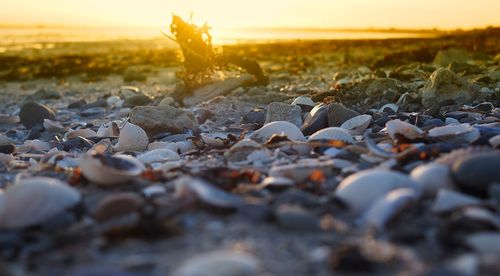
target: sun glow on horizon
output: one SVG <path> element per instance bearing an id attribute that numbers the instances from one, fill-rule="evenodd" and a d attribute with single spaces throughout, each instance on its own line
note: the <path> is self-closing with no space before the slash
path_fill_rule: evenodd
<path id="1" fill-rule="evenodd" d="M 497 12 L 500 8 L 500 0 L 423 0 L 417 1 L 383 0 L 256 0 L 249 1 L 227 0 L 145 0 L 141 1 L 99 0 L 47 0 L 43 1 L 33 0 L 0 0 L 0 24 L 24 25 L 113 26 L 132 27 L 147 26 L 165 28 L 170 22 L 170 13 L 176 13 L 187 18 L 192 13 L 196 23 L 208 22 L 211 26 L 228 28 L 255 27 L 327 28 L 431 28 L 448 29 L 500 26 L 500 17 Z"/>

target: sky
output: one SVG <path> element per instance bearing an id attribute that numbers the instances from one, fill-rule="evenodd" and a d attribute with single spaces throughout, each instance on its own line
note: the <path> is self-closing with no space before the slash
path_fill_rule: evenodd
<path id="1" fill-rule="evenodd" d="M 188 17 L 192 12 L 197 23 L 207 22 L 214 27 L 289 27 L 326 28 L 436 28 L 445 29 L 468 28 L 491 26 L 500 26 L 500 0 L 333 0 L 142 0 L 138 1 L 124 0 L 0 0 L 0 24 L 17 25 L 57 25 L 80 26 L 103 26 L 164 27 L 169 24 L 171 12 Z"/>

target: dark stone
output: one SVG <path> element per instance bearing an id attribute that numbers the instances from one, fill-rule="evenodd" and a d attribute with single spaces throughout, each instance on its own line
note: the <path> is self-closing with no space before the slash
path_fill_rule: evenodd
<path id="1" fill-rule="evenodd" d="M 26 98 L 26 101 L 36 101 L 40 100 L 57 99 L 61 99 L 62 97 L 61 93 L 55 90 L 42 88 L 43 89 L 41 89 L 30 95 Z"/>
<path id="2" fill-rule="evenodd" d="M 142 206 L 144 201 L 141 196 L 133 193 L 125 192 L 108 196 L 98 202 L 93 215 L 97 222 L 102 223 L 112 219 L 133 213 L 139 211 Z"/>
<path id="3" fill-rule="evenodd" d="M 425 128 L 428 127 L 438 127 L 443 126 L 446 124 L 440 119 L 435 118 L 437 119 L 431 119 L 424 122 L 422 126 Z"/>
<path id="4" fill-rule="evenodd" d="M 142 94 L 138 94 L 138 95 L 131 96 L 126 98 L 124 101 L 123 107 L 128 107 L 132 108 L 138 106 L 144 106 L 149 104 L 153 101 L 152 100 L 151 98 L 147 96 Z"/>
<path id="5" fill-rule="evenodd" d="M 374 121 L 375 125 L 382 127 L 385 127 L 386 123 L 391 120 L 389 117 L 382 117 Z"/>
<path id="6" fill-rule="evenodd" d="M 107 103 L 105 99 L 99 99 L 92 103 L 86 104 L 81 107 L 82 110 L 85 110 L 97 107 L 107 108 Z"/>
<path id="7" fill-rule="evenodd" d="M 458 160 L 452 165 L 452 176 L 459 187 L 470 194 L 486 197 L 490 185 L 496 182 L 500 182 L 500 154 L 496 153 L 487 153 L 485 154 L 478 154 L 465 157 Z"/>
<path id="8" fill-rule="evenodd" d="M 279 206 L 275 212 L 275 216 L 279 224 L 283 227 L 290 230 L 296 230 L 311 231 L 320 230 L 319 219 L 305 209 L 297 205 L 288 204 L 284 204 Z"/>
<path id="9" fill-rule="evenodd" d="M 243 122 L 252 124 L 263 125 L 266 119 L 267 110 L 262 108 L 255 108 L 248 113 L 243 115 L 242 120 L 244 121 Z"/>
<path id="10" fill-rule="evenodd" d="M 344 123 L 346 121 L 352 118 L 360 115 L 359 113 L 353 110 L 347 108 L 343 105 L 338 103 L 333 103 L 328 105 L 328 123 L 330 127 L 338 127 Z"/>
<path id="11" fill-rule="evenodd" d="M 368 259 L 363 253 L 361 248 L 357 246 L 353 245 L 342 245 L 336 249 L 331 253 L 330 262 L 331 266 L 334 270 L 346 272 L 362 272 L 367 273 L 372 272 L 377 268 L 377 263 L 372 260 Z"/>
<path id="12" fill-rule="evenodd" d="M 70 109 L 79 109 L 86 105 L 88 103 L 84 100 L 82 99 L 77 101 L 76 101 L 69 104 L 67 108 Z"/>
<path id="13" fill-rule="evenodd" d="M 6 154 L 10 154 L 14 153 L 16 148 L 14 144 L 10 143 L 8 143 L 0 145 L 0 153 Z"/>
<path id="14" fill-rule="evenodd" d="M 24 104 L 21 108 L 20 114 L 19 115 L 21 123 L 28 129 L 32 128 L 37 125 L 43 125 L 44 119 L 55 120 L 55 115 L 54 111 L 45 105 L 34 102 L 29 102 Z"/>
<path id="15" fill-rule="evenodd" d="M 309 114 L 305 117 L 304 123 L 302 127 L 302 132 L 306 135 L 310 135 L 324 128 L 328 127 L 328 109 L 326 105 L 322 104 L 320 104 L 313 108 Z"/>

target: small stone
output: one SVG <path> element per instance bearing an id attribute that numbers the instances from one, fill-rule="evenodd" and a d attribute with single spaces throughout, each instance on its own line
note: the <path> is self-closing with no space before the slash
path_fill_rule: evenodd
<path id="1" fill-rule="evenodd" d="M 433 63 L 440 66 L 445 67 L 449 66 L 451 64 L 464 64 L 468 62 L 471 58 L 470 54 L 464 50 L 460 49 L 449 49 L 445 50 L 442 50 L 437 53 Z"/>
<path id="2" fill-rule="evenodd" d="M 69 104 L 67 108 L 70 109 L 79 109 L 86 105 L 88 103 L 84 100 L 82 99 L 77 101 L 76 101 Z"/>
<path id="3" fill-rule="evenodd" d="M 279 121 L 286 121 L 291 123 L 295 125 L 300 128 L 302 125 L 302 119 L 301 110 L 300 106 L 296 105 L 291 105 L 283 103 L 276 102 L 269 104 L 268 108 L 267 113 L 265 124 L 272 122 Z"/>
<path id="4" fill-rule="evenodd" d="M 500 153 L 486 153 L 484 154 L 479 154 L 463 157 L 456 161 L 452 166 L 452 176 L 459 187 L 465 191 L 475 195 L 486 196 L 490 185 L 496 182 L 500 182 Z"/>
<path id="5" fill-rule="evenodd" d="M 360 115 L 359 113 L 353 110 L 347 108 L 343 105 L 338 103 L 333 103 L 329 105 L 328 104 L 327 110 L 328 108 L 328 123 L 330 127 L 339 127 L 346 121 L 352 118 Z"/>
<path id="6" fill-rule="evenodd" d="M 145 95 L 141 94 L 137 95 L 136 95 L 129 97 L 128 97 L 124 100 L 123 107 L 129 107 L 144 106 L 150 104 L 152 101 L 153 100 L 149 97 Z"/>
<path id="7" fill-rule="evenodd" d="M 478 91 L 477 91 L 476 87 L 460 77 L 450 70 L 445 68 L 439 68 L 432 74 L 421 91 L 422 100 L 422 104 L 427 108 L 443 106 L 443 102 L 452 101 L 458 104 L 465 104 L 470 102 Z"/>
<path id="8" fill-rule="evenodd" d="M 61 93 L 58 91 L 51 89 L 47 89 L 43 88 L 30 95 L 26 98 L 26 101 L 36 101 L 40 100 L 57 99 L 61 99 L 62 97 Z"/>
<path id="9" fill-rule="evenodd" d="M 94 217 L 97 222 L 102 223 L 115 218 L 139 211 L 143 205 L 143 201 L 142 197 L 134 193 L 126 192 L 111 195 L 104 198 L 98 202 L 94 212 Z"/>
<path id="10" fill-rule="evenodd" d="M 304 123 L 302 127 L 302 130 L 305 135 L 310 135 L 320 130 L 328 127 L 328 111 L 327 106 L 323 104 L 318 104 L 320 105 L 315 106 L 307 115 L 304 121 Z"/>
<path id="11" fill-rule="evenodd" d="M 314 216 L 306 210 L 301 207 L 297 205 L 284 204 L 279 206 L 275 212 L 276 219 L 280 225 L 287 229 L 294 230 L 314 231 L 319 229 L 319 219 Z"/>
<path id="12" fill-rule="evenodd" d="M 404 91 L 404 88 L 399 81 L 389 78 L 383 78 L 379 79 L 374 79 L 366 89 L 366 94 L 370 97 L 378 97 L 382 96 L 389 101 L 393 101 L 397 100 L 398 96 Z"/>
<path id="13" fill-rule="evenodd" d="M 156 107 L 145 106 L 141 107 L 136 107 L 131 111 L 130 122 L 142 128 L 147 132 L 149 136 L 164 132 L 181 133 L 189 129 L 194 130 L 198 128 L 198 124 L 194 113 L 182 110 L 169 106 L 160 106 Z"/>
<path id="14" fill-rule="evenodd" d="M 175 102 L 174 98 L 170 97 L 171 96 L 167 96 L 163 98 L 158 104 L 158 106 L 172 106 Z"/>
<path id="15" fill-rule="evenodd" d="M 45 105 L 34 102 L 29 102 L 24 104 L 21 108 L 19 116 L 22 124 L 28 129 L 32 128 L 37 125 L 43 125 L 45 119 L 55 120 L 55 115 L 54 111 Z"/>

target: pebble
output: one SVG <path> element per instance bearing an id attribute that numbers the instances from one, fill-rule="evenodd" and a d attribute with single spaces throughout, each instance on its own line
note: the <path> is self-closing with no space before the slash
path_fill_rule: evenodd
<path id="1" fill-rule="evenodd" d="M 43 125 L 45 119 L 55 120 L 55 115 L 54 111 L 45 105 L 34 102 L 29 102 L 24 104 L 21 108 L 19 115 L 21 123 L 28 129 L 35 127 L 37 125 Z"/>
<path id="2" fill-rule="evenodd" d="M 142 107 L 136 107 L 131 111 L 130 120 L 131 123 L 139 126 L 145 130 L 149 136 L 164 132 L 181 133 L 185 132 L 187 130 L 196 130 L 198 127 L 198 122 L 193 112 L 185 111 L 169 106 L 153 107 L 146 106 Z"/>
<path id="3" fill-rule="evenodd" d="M 298 127 L 302 127 L 302 113 L 300 106 L 296 105 L 291 105 L 283 103 L 276 102 L 269 104 L 266 117 L 265 124 L 277 121 L 286 121 L 292 123 Z"/>
<path id="4" fill-rule="evenodd" d="M 441 106 L 443 102 L 450 100 L 458 104 L 462 104 L 469 103 L 478 91 L 475 87 L 457 75 L 451 70 L 444 68 L 439 68 L 432 74 L 421 91 L 422 103 L 424 107 L 429 108 L 437 106 Z"/>
<path id="5" fill-rule="evenodd" d="M 288 204 L 284 204 L 279 206 L 275 212 L 276 219 L 281 226 L 287 229 L 292 230 L 313 231 L 319 229 L 319 221 L 316 216 L 313 215 L 303 208 L 299 206 L 295 205 Z"/>
<path id="6" fill-rule="evenodd" d="M 459 187 L 465 191 L 480 196 L 486 196 L 489 187 L 495 182 L 500 182 L 500 153 L 493 153 L 477 154 L 475 155 L 465 156 L 455 161 L 452 167 L 452 174 L 453 178 Z"/>
<path id="7" fill-rule="evenodd" d="M 130 107 L 130 108 L 138 106 L 144 106 L 150 104 L 152 101 L 153 100 L 149 97 L 145 95 L 141 94 L 137 95 L 135 95 L 125 98 L 123 105 L 123 107 Z"/>
<path id="8" fill-rule="evenodd" d="M 352 118 L 360 115 L 359 113 L 353 110 L 347 108 L 343 105 L 338 103 L 333 103 L 329 105 L 328 105 L 327 109 L 328 115 L 328 123 L 330 127 L 339 127 L 346 121 Z"/>

